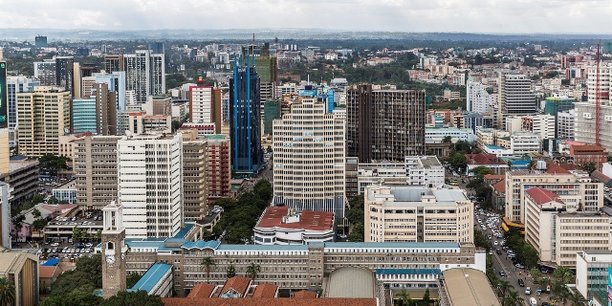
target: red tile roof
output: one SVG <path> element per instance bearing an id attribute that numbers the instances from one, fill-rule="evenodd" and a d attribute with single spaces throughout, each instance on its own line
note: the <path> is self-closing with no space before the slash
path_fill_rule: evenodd
<path id="1" fill-rule="evenodd" d="M 187 297 L 190 298 L 207 298 L 211 297 L 212 293 L 213 293 L 216 286 L 211 284 L 201 283 L 196 285 L 195 285 Z"/>
<path id="2" fill-rule="evenodd" d="M 508 164 L 502 160 L 495 155 L 494 154 L 484 153 L 478 153 L 476 154 L 465 154 L 467 160 L 467 164 L 478 165 L 487 165 L 496 164 L 494 165 L 503 164 Z"/>
<path id="3" fill-rule="evenodd" d="M 286 206 L 276 206 L 272 207 L 268 207 L 264 212 L 262 217 L 256 226 L 258 227 L 269 228 L 275 227 L 293 229 L 319 230 L 333 230 L 334 216 L 333 212 L 311 211 L 303 211 L 300 213 L 299 222 L 289 223 L 285 223 L 283 219 L 289 212 L 289 208 Z"/>
<path id="4" fill-rule="evenodd" d="M 568 174 L 569 172 L 566 168 L 559 165 L 557 165 L 553 163 L 548 163 L 547 166 L 547 170 L 546 172 L 550 174 Z"/>
<path id="5" fill-rule="evenodd" d="M 310 299 L 269 298 L 226 299 L 220 298 L 199 299 L 177 298 L 161 298 L 165 306 L 348 306 L 377 306 L 377 299 L 369 298 L 332 298 Z"/>
<path id="6" fill-rule="evenodd" d="M 558 195 L 549 190 L 538 187 L 534 187 L 527 190 L 526 191 L 527 195 L 532 198 L 535 203 L 540 205 L 548 203 L 554 201 L 560 202 Z"/>
<path id="7" fill-rule="evenodd" d="M 570 145 L 570 155 L 599 154 L 606 154 L 605 150 L 601 146 L 594 144 L 585 144 L 581 145 Z"/>
<path id="8" fill-rule="evenodd" d="M 496 191 L 500 193 L 505 193 L 506 191 L 506 184 L 505 179 L 502 179 L 502 180 L 492 185 L 492 188 Z"/>
<path id="9" fill-rule="evenodd" d="M 609 177 L 604 174 L 601 171 L 597 170 L 596 170 L 591 173 L 591 177 L 600 182 L 603 182 L 604 184 L 608 184 L 612 178 Z"/>
<path id="10" fill-rule="evenodd" d="M 276 297 L 276 293 L 278 288 L 276 285 L 266 283 L 264 284 L 259 284 L 256 288 L 254 292 L 252 297 L 255 298 L 272 298 Z"/>
<path id="11" fill-rule="evenodd" d="M 302 290 L 295 293 L 294 292 L 293 298 L 296 299 L 312 299 L 316 298 L 316 293 L 312 291 L 306 290 Z"/>
<path id="12" fill-rule="evenodd" d="M 39 276 L 40 278 L 49 279 L 53 278 L 56 274 L 58 267 L 56 266 L 39 266 Z"/>
<path id="13" fill-rule="evenodd" d="M 494 174 L 486 174 L 484 177 L 485 180 L 498 181 L 505 179 L 505 175 L 501 174 L 502 175 Z"/>
<path id="14" fill-rule="evenodd" d="M 222 294 L 226 293 L 232 289 L 241 295 L 241 297 L 244 297 L 248 290 L 251 282 L 251 279 L 244 277 L 238 276 L 234 276 L 234 277 L 227 279 L 220 293 L 221 294 Z"/>

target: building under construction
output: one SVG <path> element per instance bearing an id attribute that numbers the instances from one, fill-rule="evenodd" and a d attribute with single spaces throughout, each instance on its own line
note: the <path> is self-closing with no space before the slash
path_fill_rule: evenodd
<path id="1" fill-rule="evenodd" d="M 591 66 L 587 69 L 587 92 L 588 98 L 587 102 L 576 103 L 576 113 L 575 140 L 582 142 L 599 144 L 610 152 L 612 152 L 612 129 L 608 128 L 612 121 L 612 101 L 610 98 L 612 67 L 612 63 L 603 63 Z M 597 104 L 599 104 L 599 111 L 597 105 Z"/>

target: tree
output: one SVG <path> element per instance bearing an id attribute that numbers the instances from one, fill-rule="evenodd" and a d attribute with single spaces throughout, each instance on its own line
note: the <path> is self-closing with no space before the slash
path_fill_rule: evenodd
<path id="1" fill-rule="evenodd" d="M 83 257 L 78 260 L 76 264 L 76 268 L 74 270 L 66 272 L 59 276 L 52 286 L 51 292 L 50 296 L 66 296 L 73 291 L 86 288 L 90 294 L 94 289 L 102 287 L 101 255 L 94 255 L 90 257 Z"/>
<path id="2" fill-rule="evenodd" d="M 138 281 L 141 277 L 138 273 L 134 272 L 132 272 L 126 276 L 126 288 L 132 288 Z"/>
<path id="3" fill-rule="evenodd" d="M 485 175 L 489 174 L 493 174 L 495 173 L 491 168 L 482 166 L 481 166 L 474 168 L 472 171 L 476 177 L 480 178 L 484 178 Z"/>
<path id="4" fill-rule="evenodd" d="M 413 301 L 412 300 L 410 294 L 405 290 L 401 290 L 398 295 L 399 300 L 402 306 L 407 306 L 411 305 Z"/>
<path id="5" fill-rule="evenodd" d="M 450 136 L 445 136 L 442 141 L 444 143 L 450 144 L 452 141 L 452 137 Z"/>
<path id="6" fill-rule="evenodd" d="M 353 225 L 351 230 L 348 236 L 348 241 L 353 242 L 363 242 L 364 238 L 364 229 L 363 222 L 361 222 Z"/>
<path id="7" fill-rule="evenodd" d="M 212 266 L 216 265 L 215 264 L 214 260 L 210 257 L 204 257 L 202 260 L 201 264 L 204 268 L 205 272 L 206 272 L 207 282 L 210 282 L 210 274 Z"/>
<path id="8" fill-rule="evenodd" d="M 534 267 L 529 270 L 530 275 L 533 277 L 534 281 L 534 283 L 539 284 L 543 284 L 542 274 L 540 270 Z"/>
<path id="9" fill-rule="evenodd" d="M 235 276 L 236 276 L 236 270 L 234 265 L 233 264 L 229 264 L 231 265 L 229 266 L 226 271 L 228 273 L 226 274 L 227 278 L 231 278 Z"/>
<path id="10" fill-rule="evenodd" d="M 67 169 L 67 161 L 70 160 L 66 157 L 49 154 L 39 157 L 39 168 L 46 170 L 52 174 L 52 175 L 56 175 L 58 170 Z"/>
<path id="11" fill-rule="evenodd" d="M 41 213 L 38 209 L 34 209 L 32 212 L 32 214 L 35 218 L 39 218 L 41 217 Z"/>
<path id="12" fill-rule="evenodd" d="M 85 232 L 81 229 L 76 227 L 74 227 L 72 237 L 74 241 L 78 241 L 82 240 L 85 236 Z"/>
<path id="13" fill-rule="evenodd" d="M 576 292 L 574 292 L 574 293 L 570 295 L 569 300 L 572 306 L 582 306 L 587 305 L 588 300 L 585 299 L 580 293 Z"/>
<path id="14" fill-rule="evenodd" d="M 497 286 L 498 291 L 498 295 L 501 297 L 502 301 L 506 299 L 507 294 L 511 287 L 510 283 L 506 280 L 502 280 L 504 279 L 500 280 L 499 279 Z"/>
<path id="15" fill-rule="evenodd" d="M 144 291 L 131 292 L 125 291 L 121 291 L 116 295 L 106 300 L 103 301 L 98 305 L 103 306 L 163 306 L 164 304 L 159 296 L 149 295 Z"/>
<path id="16" fill-rule="evenodd" d="M 431 301 L 430 295 L 429 288 L 426 288 L 426 289 L 421 302 L 420 304 L 424 306 L 429 306 Z"/>
<path id="17" fill-rule="evenodd" d="M 592 162 L 588 162 L 581 165 L 580 166 L 581 169 L 589 173 L 590 174 L 594 171 L 596 170 L 596 165 Z"/>
<path id="18" fill-rule="evenodd" d="M 504 296 L 502 300 L 503 302 L 502 306 L 511 306 L 522 305 L 521 300 L 522 300 L 519 296 L 517 292 L 513 290 L 509 290 L 507 294 L 507 295 Z"/>
<path id="19" fill-rule="evenodd" d="M 467 166 L 467 159 L 464 154 L 459 152 L 455 152 L 454 154 L 453 152 L 449 158 L 449 163 L 455 170 L 459 171 L 466 168 Z"/>
<path id="20" fill-rule="evenodd" d="M 249 277 L 254 283 L 258 274 L 261 270 L 261 269 L 260 265 L 253 263 L 251 263 L 247 268 L 247 273 Z"/>
<path id="21" fill-rule="evenodd" d="M 0 305 L 12 305 L 15 303 L 16 297 L 16 290 L 14 284 L 8 280 L 9 279 L 2 277 L 4 278 L 0 278 Z"/>
<path id="22" fill-rule="evenodd" d="M 364 199 L 363 194 L 359 195 L 358 195 L 349 201 L 349 209 L 347 213 L 347 218 L 351 224 L 355 224 L 360 222 L 364 222 Z"/>
<path id="23" fill-rule="evenodd" d="M 454 151 L 456 152 L 467 153 L 471 153 L 472 149 L 472 145 L 468 142 L 463 140 L 458 140 L 454 145 Z"/>
<path id="24" fill-rule="evenodd" d="M 45 219 L 35 219 L 37 220 L 33 221 L 33 227 L 38 230 L 43 230 L 48 223 L 49 222 Z"/>
<path id="25" fill-rule="evenodd" d="M 70 306 L 93 305 L 98 305 L 102 302 L 102 298 L 99 297 L 92 294 L 94 288 L 89 285 L 84 285 L 84 286 L 77 288 L 74 290 L 62 295 L 53 295 L 43 301 L 38 305 L 43 306 Z"/>

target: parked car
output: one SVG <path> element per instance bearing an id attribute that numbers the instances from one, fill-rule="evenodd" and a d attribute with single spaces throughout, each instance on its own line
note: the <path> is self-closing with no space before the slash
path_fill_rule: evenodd
<path id="1" fill-rule="evenodd" d="M 518 279 L 518 284 L 520 287 L 524 287 L 525 285 L 524 281 L 522 279 Z"/>
<path id="2" fill-rule="evenodd" d="M 531 288 L 530 287 L 526 287 L 525 292 L 526 295 L 531 295 Z"/>

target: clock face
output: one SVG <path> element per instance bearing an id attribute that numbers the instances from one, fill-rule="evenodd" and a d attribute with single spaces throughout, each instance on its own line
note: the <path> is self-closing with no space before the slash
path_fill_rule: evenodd
<path id="1" fill-rule="evenodd" d="M 106 258 L 107 263 L 112 265 L 113 263 L 114 265 L 115 259 L 114 255 L 107 255 Z"/>

